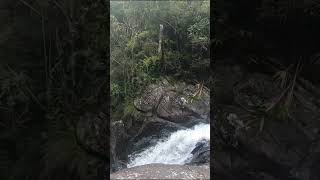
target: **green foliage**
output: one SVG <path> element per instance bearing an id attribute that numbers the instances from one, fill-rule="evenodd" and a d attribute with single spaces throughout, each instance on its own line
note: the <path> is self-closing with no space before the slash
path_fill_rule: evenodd
<path id="1" fill-rule="evenodd" d="M 209 18 L 207 17 L 202 17 L 199 16 L 195 17 L 195 19 L 196 22 L 187 29 L 189 34 L 188 34 L 191 39 L 191 42 L 194 43 L 198 44 L 202 43 L 208 46 L 209 40 L 209 36 L 208 38 L 209 31 L 208 27 L 210 26 Z"/>
<path id="2" fill-rule="evenodd" d="M 129 100 L 125 101 L 124 106 L 124 114 L 122 115 L 126 116 L 131 114 L 135 112 L 136 112 L 136 110 L 133 104 L 133 102 L 130 98 Z"/>
<path id="3" fill-rule="evenodd" d="M 143 88 L 149 84 L 157 81 L 160 77 L 165 75 L 183 79 L 190 78 L 207 78 L 208 71 L 203 67 L 209 67 L 209 42 L 209 1 L 202 1 L 189 3 L 181 1 L 168 1 L 164 2 L 158 1 L 111 1 L 110 31 L 111 59 L 111 90 L 113 110 L 115 110 L 114 117 L 120 117 L 133 111 L 133 99 L 142 92 Z M 158 54 L 159 28 L 160 24 L 164 25 L 163 44 L 163 60 L 161 54 Z M 201 74 L 206 74 L 206 76 L 201 77 Z"/>
<path id="4" fill-rule="evenodd" d="M 160 59 L 159 56 L 150 56 L 152 57 L 147 57 L 142 60 L 142 63 L 141 61 L 143 71 L 147 73 L 150 72 L 154 72 L 158 62 L 159 62 Z"/>
<path id="5" fill-rule="evenodd" d="M 111 90 L 111 96 L 115 97 L 116 96 L 120 95 L 121 91 L 121 90 L 118 84 L 114 83 L 111 83 L 111 88 L 110 86 Z"/>

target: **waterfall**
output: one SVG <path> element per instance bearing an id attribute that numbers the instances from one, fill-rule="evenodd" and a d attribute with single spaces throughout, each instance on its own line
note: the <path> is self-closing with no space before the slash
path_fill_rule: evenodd
<path id="1" fill-rule="evenodd" d="M 173 164 L 185 164 L 192 156 L 191 152 L 195 147 L 197 143 L 202 140 L 210 140 L 210 124 L 200 124 L 196 125 L 189 129 L 184 130 L 180 130 L 172 133 L 168 138 L 160 140 L 157 144 L 148 148 L 144 150 L 140 153 L 129 156 L 130 160 L 128 164 L 128 167 L 140 166 L 141 165 L 154 163 Z"/>

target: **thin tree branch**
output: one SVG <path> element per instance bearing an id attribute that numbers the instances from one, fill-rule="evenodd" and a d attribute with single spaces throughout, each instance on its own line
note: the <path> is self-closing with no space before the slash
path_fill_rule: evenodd
<path id="1" fill-rule="evenodd" d="M 33 7 L 28 3 L 27 2 L 23 0 L 19 0 L 20 2 L 24 4 L 24 5 L 28 7 L 32 10 L 37 14 L 42 17 L 42 14 Z"/>

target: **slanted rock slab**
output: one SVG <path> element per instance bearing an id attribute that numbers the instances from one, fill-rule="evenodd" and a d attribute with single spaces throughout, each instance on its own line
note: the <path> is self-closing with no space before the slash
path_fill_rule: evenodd
<path id="1" fill-rule="evenodd" d="M 196 166 L 186 165 L 179 165 L 157 164 L 149 164 L 147 165 L 137 166 L 135 167 L 124 169 L 110 175 L 110 179 L 112 180 L 121 179 L 210 179 L 210 169 L 209 165 Z"/>

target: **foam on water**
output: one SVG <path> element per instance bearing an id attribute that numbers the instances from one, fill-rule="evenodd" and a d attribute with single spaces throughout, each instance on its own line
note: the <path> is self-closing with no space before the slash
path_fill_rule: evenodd
<path id="1" fill-rule="evenodd" d="M 129 158 L 131 159 L 128 165 L 128 167 L 140 166 L 141 165 L 154 163 L 173 164 L 183 164 L 192 157 L 191 153 L 197 143 L 198 142 L 205 139 L 210 140 L 210 124 L 199 124 L 189 129 L 184 130 L 180 130 L 172 133 L 167 139 L 161 140 L 155 145 L 150 147 L 146 149 L 140 153 L 132 156 Z"/>

